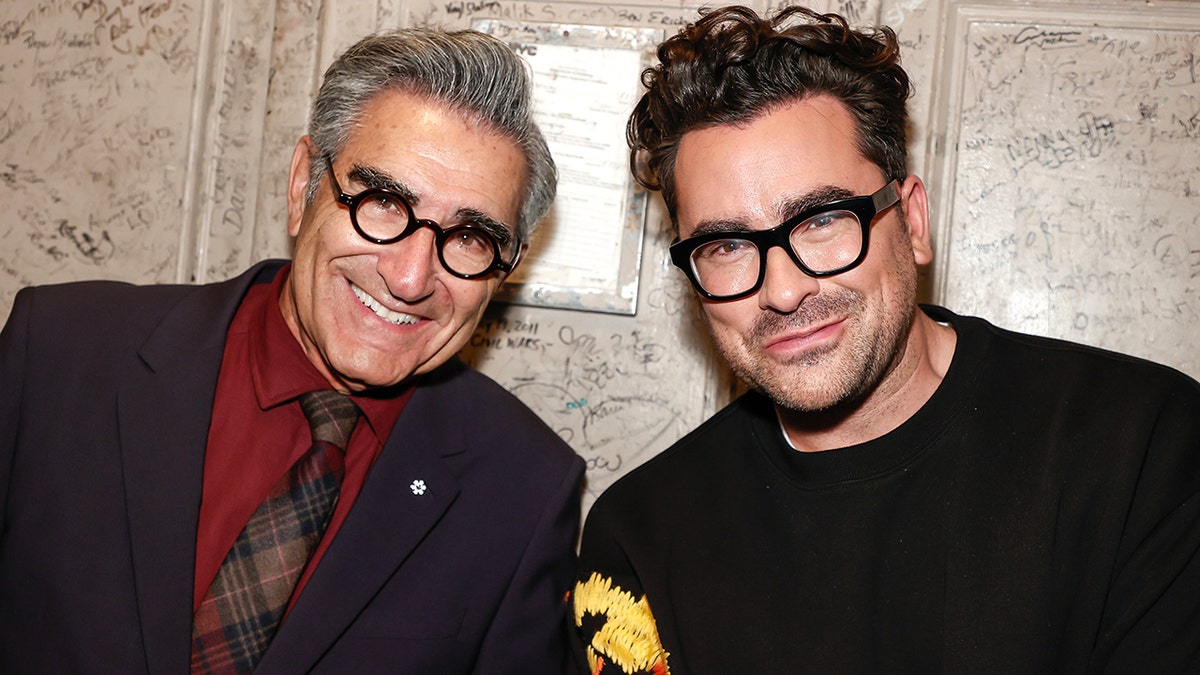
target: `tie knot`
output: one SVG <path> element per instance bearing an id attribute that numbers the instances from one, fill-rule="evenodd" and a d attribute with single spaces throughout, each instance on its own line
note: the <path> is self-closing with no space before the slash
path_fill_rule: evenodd
<path id="1" fill-rule="evenodd" d="M 332 390 L 323 390 L 308 393 L 301 396 L 299 400 L 300 405 L 309 423 L 314 441 L 322 441 L 331 443 L 344 450 L 360 414 L 356 405 L 345 395 Z"/>

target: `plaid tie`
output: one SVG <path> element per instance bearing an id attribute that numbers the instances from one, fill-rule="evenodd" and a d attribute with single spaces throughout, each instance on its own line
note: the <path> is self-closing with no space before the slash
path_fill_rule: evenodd
<path id="1" fill-rule="evenodd" d="M 303 395 L 299 401 L 312 429 L 313 445 L 276 484 L 253 515 L 233 545 L 194 616 L 191 673 L 247 673 L 253 671 L 279 625 L 297 581 L 331 518 L 344 470 L 344 450 L 360 413 L 350 399 L 336 391 L 319 391 Z"/>

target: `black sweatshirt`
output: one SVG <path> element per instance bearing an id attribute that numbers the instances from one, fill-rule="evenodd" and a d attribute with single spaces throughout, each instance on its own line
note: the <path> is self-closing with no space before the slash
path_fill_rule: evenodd
<path id="1" fill-rule="evenodd" d="M 679 442 L 617 482 L 592 507 L 584 530 L 578 585 L 573 597 L 581 660 L 587 644 L 601 673 L 967 673 L 1200 672 L 1200 384 L 1168 367 L 1079 345 L 1013 333 L 935 306 L 924 311 L 955 328 L 959 337 L 952 364 L 935 394 L 911 419 L 879 439 L 838 450 L 802 454 L 787 446 L 770 401 L 755 392 L 743 396 Z"/>

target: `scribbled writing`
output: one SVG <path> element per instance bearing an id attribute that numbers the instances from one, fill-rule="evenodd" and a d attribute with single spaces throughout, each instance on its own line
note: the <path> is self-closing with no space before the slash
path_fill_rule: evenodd
<path id="1" fill-rule="evenodd" d="M 958 129 L 953 182 L 953 213 L 943 232 L 949 244 L 942 272 L 948 280 L 942 301 L 1017 329 L 1073 339 L 1162 361 L 1200 375 L 1200 351 L 1190 348 L 1200 330 L 1200 224 L 1200 132 L 1200 33 L 1165 20 L 1153 29 L 1130 25 L 1117 17 L 1100 24 L 1050 25 L 996 21 L 971 24 L 964 41 L 962 114 L 947 120 Z"/>
<path id="2" fill-rule="evenodd" d="M 616 5 L 590 5 L 576 6 L 553 3 L 503 2 L 496 0 L 451 0 L 440 5 L 441 12 L 446 16 L 455 19 L 481 17 L 535 21 L 592 24 L 625 24 L 655 26 L 683 26 L 692 20 L 694 12 L 681 9 L 676 11 Z"/>

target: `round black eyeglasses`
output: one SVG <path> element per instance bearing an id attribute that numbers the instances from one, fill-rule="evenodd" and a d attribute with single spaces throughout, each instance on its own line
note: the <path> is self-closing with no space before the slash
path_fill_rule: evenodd
<path id="1" fill-rule="evenodd" d="M 431 229 L 434 233 L 439 260 L 444 268 L 454 276 L 464 279 L 477 279 L 498 270 L 507 274 L 515 268 L 520 256 L 520 246 L 501 224 L 495 223 L 496 233 L 476 223 L 469 223 L 443 228 L 435 221 L 417 218 L 408 200 L 396 191 L 381 187 L 369 188 L 355 195 L 348 195 L 343 192 L 335 176 L 331 157 L 324 155 L 328 174 L 338 202 L 349 208 L 351 222 L 358 235 L 370 242 L 381 245 L 389 245 L 405 239 L 423 227 Z M 515 251 L 510 262 L 504 262 L 502 253 L 505 249 Z"/>
<path id="2" fill-rule="evenodd" d="M 716 301 L 737 300 L 759 291 L 765 277 L 767 254 L 772 247 L 782 247 L 798 267 L 807 275 L 820 278 L 843 273 L 859 265 L 866 258 L 871 225 L 876 215 L 899 202 L 899 183 L 894 179 L 873 194 L 834 201 L 805 210 L 773 228 L 759 231 L 713 232 L 674 242 L 669 248 L 673 264 L 683 270 L 696 290 L 705 298 Z"/>

